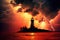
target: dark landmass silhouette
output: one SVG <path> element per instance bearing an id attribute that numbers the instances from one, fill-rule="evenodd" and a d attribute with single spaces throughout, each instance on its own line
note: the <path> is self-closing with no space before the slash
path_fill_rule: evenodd
<path id="1" fill-rule="evenodd" d="M 28 28 L 24 27 L 20 29 L 22 30 L 18 32 L 51 32 L 51 31 L 43 29 L 32 28 L 26 29 Z"/>
<path id="2" fill-rule="evenodd" d="M 50 30 L 40 29 L 35 28 L 34 23 L 34 19 L 32 17 L 31 21 L 31 25 L 30 28 L 22 27 L 20 31 L 18 32 L 52 32 Z"/>

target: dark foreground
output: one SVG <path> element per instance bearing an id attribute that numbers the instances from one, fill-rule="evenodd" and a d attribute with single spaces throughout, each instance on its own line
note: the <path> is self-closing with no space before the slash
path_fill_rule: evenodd
<path id="1" fill-rule="evenodd" d="M 31 32 L 27 33 L 20 32 L 22 33 L 17 33 L 9 34 L 1 36 L 0 35 L 0 40 L 60 40 L 60 32 L 40 32 L 34 33 L 32 32 L 30 33 Z"/>

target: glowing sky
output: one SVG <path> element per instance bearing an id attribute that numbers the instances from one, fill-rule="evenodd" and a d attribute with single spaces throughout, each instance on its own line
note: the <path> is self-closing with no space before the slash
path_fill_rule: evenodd
<path id="1" fill-rule="evenodd" d="M 2 3 L 1 4 L 2 4 L 3 13 L 2 11 L 0 16 L 1 19 L 0 19 L 1 21 L 0 22 L 1 24 L 0 25 L 1 25 L 1 29 L 3 31 L 5 30 L 5 31 L 8 31 L 8 32 L 16 32 L 16 31 L 20 30 L 20 27 L 26 26 L 28 28 L 30 27 L 30 24 L 31 23 L 30 21 L 32 17 L 31 13 L 28 13 L 28 12 L 17 12 L 18 9 L 22 7 L 19 5 L 14 6 L 12 4 L 10 4 L 10 2 L 11 0 L 5 0 L 4 1 L 2 0 Z M 51 26 L 49 22 L 50 21 L 53 26 L 54 26 L 54 28 L 56 31 L 60 31 L 60 10 L 57 12 L 59 14 L 55 18 L 51 19 L 51 21 L 50 20 L 48 20 L 49 18 L 44 16 L 43 14 L 40 13 L 40 14 L 37 15 L 35 16 L 34 16 L 34 26 L 37 27 L 38 29 L 47 29 L 47 30 L 53 30 L 51 29 Z M 38 22 L 42 19 L 42 16 L 45 21 Z M 23 11 L 26 10 L 25 8 Z M 41 14 L 41 15 L 40 14 Z"/>

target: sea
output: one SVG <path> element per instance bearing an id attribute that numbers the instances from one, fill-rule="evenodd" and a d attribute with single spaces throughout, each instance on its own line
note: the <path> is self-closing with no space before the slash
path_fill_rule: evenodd
<path id="1" fill-rule="evenodd" d="M 60 40 L 60 32 L 18 32 L 16 33 L 8 34 L 0 36 L 0 40 Z"/>

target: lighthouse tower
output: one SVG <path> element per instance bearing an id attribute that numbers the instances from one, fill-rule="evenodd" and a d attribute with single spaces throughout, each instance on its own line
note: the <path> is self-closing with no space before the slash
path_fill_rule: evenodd
<path id="1" fill-rule="evenodd" d="M 30 29 L 33 30 L 35 29 L 34 24 L 34 19 L 32 17 L 31 22 Z"/>

